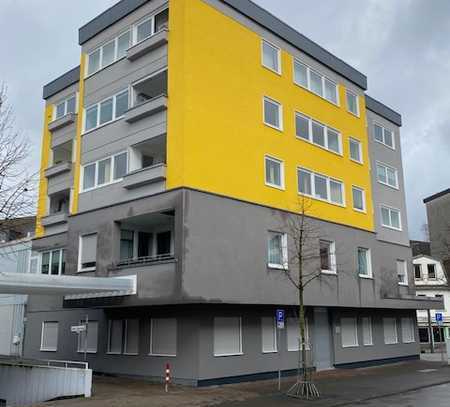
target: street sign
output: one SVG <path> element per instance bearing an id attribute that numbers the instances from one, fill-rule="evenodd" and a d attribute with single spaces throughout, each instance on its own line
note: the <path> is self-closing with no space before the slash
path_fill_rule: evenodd
<path id="1" fill-rule="evenodd" d="M 441 313 L 435 313 L 435 318 L 438 325 L 442 325 L 443 323 L 443 314 Z"/>
<path id="2" fill-rule="evenodd" d="M 276 316 L 277 328 L 280 329 L 284 329 L 285 325 L 285 313 L 283 309 L 279 309 L 277 310 L 276 311 Z"/>
<path id="3" fill-rule="evenodd" d="M 78 334 L 86 331 L 86 325 L 80 325 L 76 326 L 71 326 L 71 331 L 72 333 L 76 333 Z"/>

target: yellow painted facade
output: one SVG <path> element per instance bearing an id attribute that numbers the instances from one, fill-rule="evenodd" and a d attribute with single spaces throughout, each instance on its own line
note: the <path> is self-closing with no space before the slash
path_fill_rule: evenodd
<path id="1" fill-rule="evenodd" d="M 346 207 L 342 207 L 314 199 L 309 214 L 323 219 L 368 230 L 374 229 L 364 97 L 359 98 L 361 115 L 359 119 L 346 111 L 344 86 L 339 84 L 340 108 L 293 83 L 293 57 L 282 49 L 282 75 L 276 74 L 261 65 L 261 39 L 259 35 L 200 0 L 171 0 L 170 5 L 169 73 L 168 175 L 167 188 L 185 186 L 286 210 L 297 210 L 300 199 L 297 190 L 297 168 L 301 166 L 344 182 Z M 342 136 L 343 156 L 339 156 L 295 137 L 295 111 L 301 112 L 340 131 Z M 264 169 L 264 155 L 270 155 L 283 161 L 285 170 L 285 191 L 265 186 Z M 283 105 L 283 131 L 278 131 L 263 124 L 263 96 L 274 99 Z M 364 165 L 350 161 L 348 140 L 350 136 L 362 140 Z M 352 184 L 366 191 L 366 213 L 356 212 L 352 206 Z"/>

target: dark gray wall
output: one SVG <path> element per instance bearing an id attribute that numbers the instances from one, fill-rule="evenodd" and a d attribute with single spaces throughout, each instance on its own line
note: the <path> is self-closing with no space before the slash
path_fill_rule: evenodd
<path id="1" fill-rule="evenodd" d="M 426 200 L 426 206 L 431 248 L 431 256 L 445 261 L 447 271 L 450 271 L 450 265 L 448 260 L 450 257 L 450 193 L 445 193 L 441 195 L 439 193 L 434 199 Z"/>

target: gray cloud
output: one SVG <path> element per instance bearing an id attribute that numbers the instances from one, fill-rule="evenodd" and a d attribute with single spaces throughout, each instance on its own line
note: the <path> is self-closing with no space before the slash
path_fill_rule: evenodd
<path id="1" fill-rule="evenodd" d="M 410 232 L 413 238 L 421 238 L 420 226 L 426 221 L 422 199 L 430 194 L 449 187 L 450 167 L 447 163 L 450 151 L 450 100 L 448 85 L 450 74 L 450 48 L 447 44 L 450 37 L 450 2 L 443 0 L 424 1 L 420 0 L 324 0 L 313 2 L 294 0 L 257 0 L 256 2 L 367 75 L 369 83 L 369 93 L 403 114 L 402 142 Z M 80 26 L 116 2 L 116 0 L 75 1 L 31 0 L 1 0 L 0 27 L 0 49 L 4 50 L 0 63 L 0 80 L 8 82 L 11 101 L 14 105 L 19 126 L 36 146 L 29 163 L 37 167 L 40 148 L 43 106 L 41 97 L 42 85 L 78 64 L 79 50 L 77 43 L 77 31 Z"/>

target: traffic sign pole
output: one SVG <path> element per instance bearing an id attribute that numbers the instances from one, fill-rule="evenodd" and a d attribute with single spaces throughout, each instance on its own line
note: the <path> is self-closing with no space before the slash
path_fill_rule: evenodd
<path id="1" fill-rule="evenodd" d="M 285 325 L 285 313 L 283 309 L 277 309 L 276 312 L 276 322 L 277 336 L 278 358 L 278 362 L 279 366 L 278 373 L 278 390 L 281 391 L 281 360 L 280 343 L 281 329 L 284 329 Z"/>

